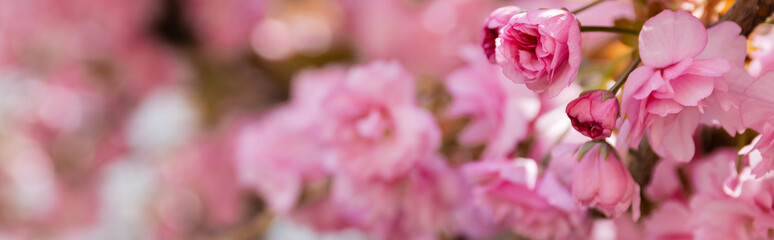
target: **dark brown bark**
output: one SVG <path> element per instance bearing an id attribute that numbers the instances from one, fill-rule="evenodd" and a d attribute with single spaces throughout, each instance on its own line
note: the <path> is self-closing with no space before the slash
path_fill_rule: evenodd
<path id="1" fill-rule="evenodd" d="M 743 35 L 747 36 L 761 23 L 771 16 L 774 11 L 774 0 L 737 0 L 728 12 L 720 18 L 718 22 L 727 21 L 731 21 L 735 22 L 741 26 Z"/>

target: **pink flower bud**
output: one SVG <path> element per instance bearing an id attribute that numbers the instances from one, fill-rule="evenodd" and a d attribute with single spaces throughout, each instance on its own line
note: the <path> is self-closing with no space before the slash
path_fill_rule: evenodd
<path id="1" fill-rule="evenodd" d="M 583 205 L 595 208 L 610 217 L 617 217 L 624 213 L 632 205 L 632 215 L 635 220 L 639 218 L 640 212 L 640 188 L 626 168 L 619 160 L 614 148 L 606 143 L 601 143 L 596 142 L 589 142 L 579 151 L 580 157 L 580 162 L 576 163 L 573 169 L 571 190 L 573 198 Z"/>
<path id="2" fill-rule="evenodd" d="M 597 90 L 585 93 L 568 104 L 566 108 L 566 112 L 571 121 L 573 127 L 579 132 L 593 139 L 604 139 L 611 135 L 618 117 L 619 109 L 619 105 L 618 101 L 613 94 L 605 90 Z"/>
<path id="3" fill-rule="evenodd" d="M 497 9 L 491 13 L 489 17 L 485 21 L 483 27 L 484 36 L 482 44 L 482 47 L 490 63 L 496 64 L 495 50 L 496 46 L 496 40 L 499 35 L 499 30 L 508 23 L 511 17 L 522 11 L 520 8 L 513 6 L 505 6 Z"/>

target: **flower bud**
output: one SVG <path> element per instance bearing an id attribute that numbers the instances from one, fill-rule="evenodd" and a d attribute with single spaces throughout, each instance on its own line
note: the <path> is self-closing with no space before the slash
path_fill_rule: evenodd
<path id="1" fill-rule="evenodd" d="M 508 23 L 511 17 L 522 11 L 520 8 L 513 6 L 505 6 L 497 9 L 491 13 L 489 17 L 485 21 L 483 27 L 484 37 L 482 43 L 482 47 L 486 56 L 490 63 L 496 64 L 495 50 L 496 48 L 496 40 L 499 35 L 499 30 Z"/>
<path id="2" fill-rule="evenodd" d="M 580 161 L 573 167 L 571 192 L 574 199 L 584 206 L 593 207 L 600 211 L 609 217 L 617 217 L 624 213 L 631 205 L 632 209 L 632 217 L 638 220 L 640 213 L 640 187 L 633 179 L 631 175 L 623 164 L 619 159 L 614 148 L 606 143 L 593 141 L 586 144 L 585 148 L 590 147 L 586 152 L 584 148 L 579 153 Z"/>
<path id="3" fill-rule="evenodd" d="M 608 137 L 612 134 L 619 112 L 619 105 L 618 101 L 613 94 L 605 90 L 594 90 L 594 91 L 583 93 L 576 99 L 570 102 L 566 108 L 566 112 L 571 121 L 573 127 L 580 133 L 593 139 L 603 139 Z"/>

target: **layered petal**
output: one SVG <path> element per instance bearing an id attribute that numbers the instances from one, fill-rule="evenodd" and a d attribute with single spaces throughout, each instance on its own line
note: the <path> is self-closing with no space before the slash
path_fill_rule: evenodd
<path id="1" fill-rule="evenodd" d="M 670 158 L 679 161 L 686 162 L 690 161 L 693 157 L 695 150 L 693 138 L 693 134 L 698 126 L 701 115 L 698 110 L 691 108 L 686 108 L 678 114 L 673 114 L 665 117 L 655 118 L 650 128 L 649 140 L 655 152 L 661 156 Z"/>

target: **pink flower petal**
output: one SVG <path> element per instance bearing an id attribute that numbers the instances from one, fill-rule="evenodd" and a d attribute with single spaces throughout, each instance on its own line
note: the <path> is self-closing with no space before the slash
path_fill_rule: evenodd
<path id="1" fill-rule="evenodd" d="M 652 98 L 654 99 L 649 99 L 646 107 L 648 112 L 652 114 L 656 114 L 662 117 L 664 117 L 670 114 L 674 114 L 680 112 L 684 107 L 684 106 L 671 99 L 658 99 Z"/>
<path id="2" fill-rule="evenodd" d="M 628 172 L 620 161 L 613 156 L 609 156 L 606 160 L 606 156 L 602 156 L 594 160 L 598 161 L 600 174 L 599 189 L 599 201 L 604 204 L 618 203 L 623 198 L 629 184 L 626 180 L 628 176 Z M 592 159 L 584 159 L 588 161 Z"/>
<path id="3" fill-rule="evenodd" d="M 673 79 L 670 83 L 675 92 L 674 101 L 684 106 L 697 106 L 701 100 L 705 99 L 713 92 L 714 86 L 714 80 L 711 78 L 693 75 L 684 75 L 676 79 Z"/>
<path id="4" fill-rule="evenodd" d="M 592 199 L 598 193 L 601 174 L 599 171 L 598 162 L 600 159 L 598 149 L 591 149 L 583 159 L 584 161 L 577 162 L 573 168 L 572 189 L 572 195 L 577 199 Z"/>
<path id="5" fill-rule="evenodd" d="M 661 71 L 655 71 L 654 74 L 650 75 L 648 79 L 644 83 L 637 91 L 633 97 L 637 99 L 644 99 L 651 95 L 655 91 L 660 89 L 666 82 L 662 77 Z M 669 94 L 669 91 L 663 94 Z"/>
<path id="6" fill-rule="evenodd" d="M 693 138 L 693 134 L 697 127 L 701 116 L 698 110 L 691 108 L 686 108 L 678 114 L 670 115 L 666 117 L 655 118 L 650 128 L 650 136 L 649 138 L 651 145 L 656 153 L 663 157 L 673 159 L 677 161 L 688 162 L 693 158 L 695 148 Z"/>
<path id="7" fill-rule="evenodd" d="M 690 74 L 709 77 L 718 77 L 722 75 L 730 70 L 730 66 L 727 60 L 723 58 L 719 57 L 710 58 L 699 60 L 693 62 L 690 67 L 685 70 L 684 74 Z"/>
<path id="8" fill-rule="evenodd" d="M 647 66 L 642 66 L 635 69 L 629 76 L 625 85 L 623 89 L 622 100 L 622 105 L 627 106 L 634 100 L 634 96 L 638 91 L 651 77 L 654 73 L 654 68 Z M 628 106 L 623 108 L 628 109 Z"/>
<path id="9" fill-rule="evenodd" d="M 706 47 L 708 35 L 705 28 L 701 21 L 695 17 L 684 11 L 677 11 L 665 10 L 652 18 L 646 21 L 639 36 L 639 47 L 642 60 L 645 65 L 660 68 L 665 67 L 678 62 L 686 58 L 692 58 L 698 55 Z"/>
<path id="10" fill-rule="evenodd" d="M 732 65 L 743 66 L 746 57 L 747 43 L 746 39 L 740 35 L 741 29 L 735 22 L 726 21 L 707 29 L 708 37 L 708 42 L 704 50 L 695 59 L 703 59 L 715 57 L 722 57 L 728 60 Z"/>

